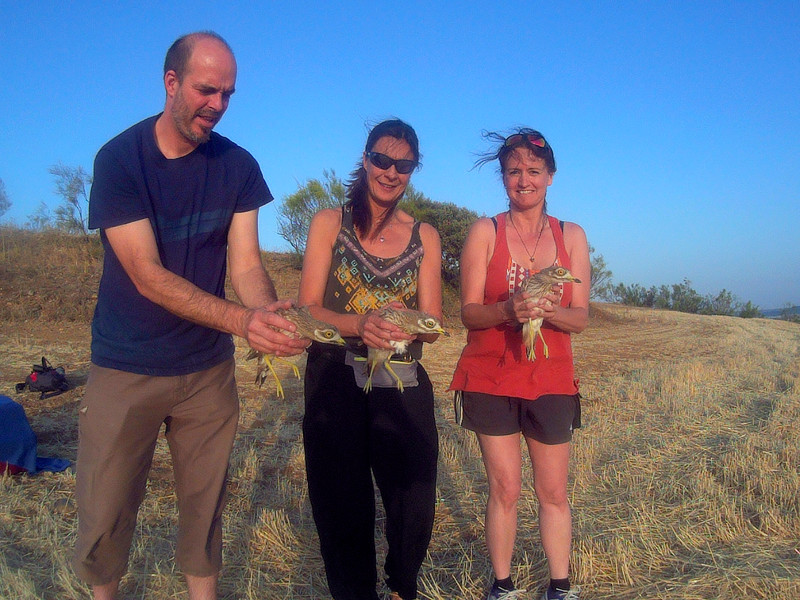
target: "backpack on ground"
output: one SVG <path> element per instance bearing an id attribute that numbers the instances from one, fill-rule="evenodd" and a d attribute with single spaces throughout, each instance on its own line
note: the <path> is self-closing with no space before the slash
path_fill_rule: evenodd
<path id="1" fill-rule="evenodd" d="M 65 370 L 61 366 L 54 368 L 43 355 L 41 365 L 34 364 L 32 368 L 32 372 L 27 376 L 24 382 L 16 384 L 16 392 L 20 393 L 26 389 L 40 392 L 40 399 L 55 396 L 65 391 L 70 387 L 66 377 Z"/>

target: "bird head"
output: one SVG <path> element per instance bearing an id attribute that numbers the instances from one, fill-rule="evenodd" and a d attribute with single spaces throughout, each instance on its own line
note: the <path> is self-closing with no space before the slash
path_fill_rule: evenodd
<path id="1" fill-rule="evenodd" d="M 339 345 L 346 345 L 346 341 L 341 336 L 338 330 L 330 325 L 325 327 L 315 327 L 313 331 L 313 336 L 314 340 L 323 343 Z"/>
<path id="2" fill-rule="evenodd" d="M 437 319 L 434 317 L 425 313 L 420 313 L 416 321 L 416 333 L 436 333 L 443 334 L 446 336 L 450 336 L 443 328 Z"/>
<path id="3" fill-rule="evenodd" d="M 297 329 L 294 335 L 322 343 L 340 345 L 346 345 L 346 343 L 335 326 L 315 318 L 311 314 L 310 310 L 307 306 L 299 307 L 279 308 L 276 312 L 289 321 L 295 324 Z"/>
<path id="4" fill-rule="evenodd" d="M 438 319 L 432 315 L 419 310 L 409 309 L 400 309 L 387 306 L 380 310 L 381 317 L 397 325 L 406 333 L 411 334 L 440 333 L 440 334 L 449 335 L 442 327 Z"/>
<path id="5" fill-rule="evenodd" d="M 564 283 L 566 282 L 581 283 L 581 280 L 573 276 L 567 268 L 560 266 L 552 266 L 541 270 L 540 272 L 535 275 L 537 278 L 546 280 L 552 283 Z"/>

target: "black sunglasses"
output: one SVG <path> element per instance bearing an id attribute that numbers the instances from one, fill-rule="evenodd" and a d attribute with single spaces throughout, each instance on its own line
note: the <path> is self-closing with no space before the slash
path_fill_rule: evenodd
<path id="1" fill-rule="evenodd" d="M 387 170 L 394 165 L 398 174 L 410 174 L 418 165 L 417 161 L 406 159 L 393 159 L 385 154 L 374 152 L 367 152 L 366 155 L 370 162 L 379 169 Z"/>

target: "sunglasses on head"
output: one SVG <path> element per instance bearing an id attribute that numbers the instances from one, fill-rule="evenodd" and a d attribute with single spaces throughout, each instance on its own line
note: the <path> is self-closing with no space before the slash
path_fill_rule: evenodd
<path id="1" fill-rule="evenodd" d="M 509 147 L 517 145 L 526 141 L 530 144 L 537 146 L 541 148 L 545 148 L 547 144 L 546 140 L 542 137 L 531 134 L 518 133 L 507 137 L 504 143 L 504 146 Z"/>
<path id="2" fill-rule="evenodd" d="M 387 170 L 394 165 L 398 174 L 409 174 L 416 168 L 418 163 L 414 160 L 404 159 L 393 159 L 385 154 L 374 152 L 367 152 L 366 155 L 370 162 L 379 169 Z"/>

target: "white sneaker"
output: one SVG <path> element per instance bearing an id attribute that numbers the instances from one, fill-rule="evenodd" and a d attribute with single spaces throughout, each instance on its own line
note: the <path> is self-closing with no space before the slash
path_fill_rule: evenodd
<path id="1" fill-rule="evenodd" d="M 579 597 L 580 587 L 572 587 L 570 590 L 566 591 L 559 590 L 555 593 L 550 592 L 549 585 L 540 600 L 580 600 Z"/>

